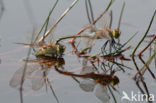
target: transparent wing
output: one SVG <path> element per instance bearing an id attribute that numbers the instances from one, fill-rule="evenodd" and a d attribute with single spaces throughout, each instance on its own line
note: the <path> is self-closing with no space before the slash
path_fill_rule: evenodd
<path id="1" fill-rule="evenodd" d="M 97 21 L 96 26 L 98 29 L 107 28 L 109 28 L 112 22 L 111 17 L 112 19 L 111 15 L 112 16 L 111 10 L 110 12 L 107 12 Z"/>
<path id="2" fill-rule="evenodd" d="M 81 81 L 80 82 L 79 86 L 83 91 L 88 92 L 92 92 L 93 91 L 96 84 L 93 80 L 89 79 L 84 79 Z"/>
<path id="3" fill-rule="evenodd" d="M 81 41 L 82 41 L 84 48 L 91 47 L 92 47 L 94 42 L 92 37 L 96 36 L 95 35 L 96 30 L 97 30 L 95 26 L 93 25 L 88 25 L 85 27 L 83 28 L 87 28 L 83 34 L 80 35 L 85 36 L 89 36 L 92 38 L 84 38 L 82 37 Z"/>
<path id="4" fill-rule="evenodd" d="M 88 66 L 83 66 L 81 70 L 80 74 L 84 74 L 91 73 L 95 71 L 93 66 L 90 66 L 86 65 Z"/>
<path id="5" fill-rule="evenodd" d="M 79 86 L 83 91 L 88 92 L 92 92 L 93 91 L 96 84 L 94 81 L 88 78 L 89 79 L 82 79 L 84 80 L 80 81 Z M 94 70 L 92 66 L 83 66 L 82 71 L 81 70 L 80 74 L 85 74 L 89 73 L 94 72 Z"/>
<path id="6" fill-rule="evenodd" d="M 94 95 L 104 103 L 105 103 L 109 102 L 110 98 L 109 93 L 108 95 L 107 87 L 100 84 L 97 84 L 94 89 Z"/>
<path id="7" fill-rule="evenodd" d="M 97 22 L 95 26 L 93 24 L 89 30 L 91 31 L 87 32 L 84 34 L 82 35 L 88 35 L 94 38 L 90 39 L 91 38 L 83 38 L 83 42 L 86 48 L 87 47 L 91 47 L 95 45 L 96 41 L 96 40 L 101 36 L 99 35 L 104 36 L 100 34 L 102 33 L 99 34 L 98 35 L 96 31 L 99 30 L 103 29 L 104 30 L 106 28 L 111 28 L 112 22 L 112 11 L 108 12 L 106 12 Z M 108 35 L 107 33 L 106 35 Z"/>
<path id="8" fill-rule="evenodd" d="M 13 76 L 10 81 L 9 85 L 14 88 L 18 87 L 21 83 L 22 78 L 24 70 L 24 67 L 22 67 L 18 69 L 13 75 Z M 32 72 L 36 71 L 39 67 L 36 63 L 30 63 L 32 64 L 28 64 L 26 69 L 25 74 L 24 81 L 27 77 L 28 79 L 32 73 Z"/>
<path id="9" fill-rule="evenodd" d="M 85 48 L 93 47 L 95 43 L 95 41 L 96 39 L 87 38 L 83 38 L 81 39 L 84 47 Z M 94 36 L 95 34 L 95 32 L 91 33 L 85 34 L 82 35 L 85 35 Z"/>
<path id="10" fill-rule="evenodd" d="M 35 72 L 35 73 L 32 77 L 32 82 L 31 80 L 32 85 L 32 89 L 36 91 L 42 88 L 44 85 L 46 81 L 46 76 L 47 78 L 48 71 L 46 71 L 46 68 L 43 68 L 39 70 Z"/>

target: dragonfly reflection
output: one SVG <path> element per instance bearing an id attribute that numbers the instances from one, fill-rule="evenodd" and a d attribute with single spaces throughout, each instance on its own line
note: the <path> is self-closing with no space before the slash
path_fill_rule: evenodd
<path id="1" fill-rule="evenodd" d="M 28 61 L 28 65 L 25 73 L 25 77 L 24 80 L 31 79 L 32 87 L 33 90 L 37 90 L 41 89 L 44 85 L 45 83 L 45 79 L 48 74 L 49 71 L 51 66 L 52 66 L 56 65 L 61 67 L 62 66 L 66 63 L 65 62 L 63 58 L 54 58 L 46 56 L 39 56 L 38 58 L 34 60 L 30 60 Z M 14 88 L 16 88 L 21 85 L 20 84 L 22 76 L 22 75 L 24 68 L 25 67 L 22 67 L 18 69 L 14 74 L 10 81 L 10 86 Z"/>
<path id="2" fill-rule="evenodd" d="M 94 73 L 94 70 L 92 66 L 86 66 L 82 68 L 82 72 L 80 74 L 76 74 L 71 72 L 66 72 L 68 71 L 61 70 L 56 66 L 55 65 L 55 70 L 60 73 L 64 75 L 71 76 L 78 82 L 81 89 L 87 92 L 94 92 L 94 95 L 98 98 L 103 101 L 108 101 L 110 98 L 107 91 L 107 86 L 110 85 L 114 86 L 115 85 L 119 83 L 119 78 L 116 76 L 106 74 L 102 74 Z M 77 80 L 75 77 L 78 77 L 82 79 L 82 81 Z"/>
<path id="3" fill-rule="evenodd" d="M 50 90 L 51 88 L 53 94 L 55 97 L 58 103 L 58 100 L 53 89 L 47 76 L 48 76 L 48 72 L 49 72 L 51 67 L 54 66 L 62 67 L 65 63 L 64 59 L 62 58 L 56 58 L 45 56 L 38 56 L 37 59 L 33 60 L 29 60 L 27 64 L 27 67 L 25 73 L 24 81 L 27 80 L 31 80 L 31 84 L 32 90 L 36 90 L 34 91 L 40 90 L 45 84 L 46 86 L 46 90 L 47 88 L 47 84 L 49 84 Z M 14 74 L 10 81 L 10 86 L 14 88 L 18 88 L 21 84 L 22 77 L 23 75 L 24 67 L 22 67 L 18 69 Z"/>

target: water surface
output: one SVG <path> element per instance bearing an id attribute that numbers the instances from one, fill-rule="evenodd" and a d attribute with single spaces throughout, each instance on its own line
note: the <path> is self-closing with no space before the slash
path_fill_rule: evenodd
<path id="1" fill-rule="evenodd" d="M 34 17 L 30 20 L 29 15 L 25 7 L 25 3 L 20 0 L 4 0 L 5 11 L 0 22 L 0 36 L 1 40 L 0 55 L 1 62 L 0 67 L 0 98 L 1 102 L 6 103 L 18 103 L 20 99 L 19 96 L 19 92 L 9 86 L 9 82 L 15 71 L 23 65 L 22 59 L 26 56 L 28 48 L 24 48 L 23 46 L 15 44 L 17 42 L 29 42 L 32 33 L 33 27 L 32 20 L 37 24 L 37 32 L 38 32 L 47 16 L 50 9 L 55 2 L 51 0 L 34 0 L 29 2 L 31 6 Z M 123 17 L 121 26 L 121 30 L 122 34 L 121 39 L 122 42 L 126 41 L 130 37 L 137 31 L 139 31 L 138 35 L 130 43 L 133 47 L 137 44 L 145 31 L 153 14 L 153 13 L 156 8 L 155 3 L 156 5 L 156 0 L 130 0 L 126 1 L 126 5 Z M 49 77 L 56 93 L 61 103 L 72 103 L 70 102 L 79 103 L 101 103 L 101 101 L 95 97 L 92 92 L 88 93 L 81 90 L 78 84 L 70 77 L 64 76 L 59 74 L 52 68 L 49 73 Z M 57 38 L 63 35 L 70 35 L 78 32 L 84 25 L 88 24 L 85 9 L 84 1 L 80 0 L 76 5 L 69 13 L 59 24 L 55 32 L 55 37 Z M 122 72 L 117 72 L 116 75 L 119 76 L 120 82 L 116 87 L 119 92 L 120 93 L 114 92 L 118 102 L 121 103 L 122 91 L 126 91 L 129 95 L 133 91 L 138 94 L 139 90 L 132 79 L 132 78 L 136 72 L 133 62 L 124 62 L 129 66 L 135 70 L 128 70 L 124 73 Z M 34 103 L 41 103 L 45 102 L 47 103 L 56 102 L 50 90 L 46 93 L 45 87 L 38 91 L 33 91 L 30 86 L 26 86 L 24 92 L 24 102 L 27 103 L 33 102 Z M 67 50 L 65 53 L 65 68 L 71 70 L 78 72 L 81 68 L 81 63 L 78 61 L 76 56 L 71 56 L 69 53 L 71 46 L 67 44 Z M 73 0 L 60 0 L 50 20 L 50 26 L 54 23 L 65 9 L 71 4 Z M 116 28 L 117 26 L 119 15 L 123 1 L 124 0 L 116 0 L 114 4 L 110 7 L 113 11 L 113 28 Z M 101 0 L 97 1 L 93 1 L 93 6 L 95 18 L 102 12 L 108 3 L 108 0 Z M 156 86 L 155 82 L 147 72 L 145 76 L 146 78 L 145 80 L 151 94 L 156 94 L 155 87 Z M 156 33 L 156 29 L 154 28 L 156 25 L 156 19 L 155 19 L 150 32 L 151 34 Z M 153 63 L 152 66 L 152 70 L 155 74 L 155 68 Z M 110 103 L 113 103 L 113 99 L 111 97 Z M 135 25 L 133 26 L 129 26 L 126 24 Z"/>

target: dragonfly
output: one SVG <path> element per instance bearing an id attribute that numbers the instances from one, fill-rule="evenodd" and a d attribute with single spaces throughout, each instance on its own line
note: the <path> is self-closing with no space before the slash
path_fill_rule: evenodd
<path id="1" fill-rule="evenodd" d="M 75 73 L 65 71 L 59 70 L 57 66 L 54 66 L 55 70 L 60 73 L 65 75 L 70 76 L 82 78 L 88 78 L 93 80 L 97 83 L 101 84 L 105 86 L 109 84 L 112 84 L 113 86 L 119 83 L 119 78 L 116 76 L 109 75 L 105 74 L 100 74 L 92 72 L 91 73 L 81 74 L 73 74 Z"/>
<path id="2" fill-rule="evenodd" d="M 60 44 L 56 44 L 50 43 L 51 44 L 46 44 L 38 48 L 38 51 L 37 51 L 33 54 L 38 57 L 39 56 L 47 56 L 58 57 L 62 57 L 63 54 L 66 48 L 64 45 Z"/>
<path id="3" fill-rule="evenodd" d="M 44 85 L 44 79 L 48 74 L 49 71 L 51 67 L 55 65 L 59 66 L 59 67 L 64 65 L 65 63 L 64 59 L 62 58 L 53 58 L 46 56 L 41 56 L 36 59 L 34 60 L 29 60 L 27 66 L 26 73 L 25 71 L 25 76 L 24 80 L 30 79 L 32 82 L 32 88 L 33 90 L 37 90 L 41 89 Z M 20 84 L 22 78 L 24 67 L 22 67 L 18 69 L 14 74 L 10 81 L 10 86 L 14 88 L 17 88 Z"/>
<path id="4" fill-rule="evenodd" d="M 109 83 L 106 85 L 100 84 L 102 83 L 97 83 L 97 81 L 87 78 L 83 78 L 82 80 L 77 83 L 79 83 L 79 87 L 85 92 L 91 92 L 100 100 L 104 103 L 107 103 L 110 99 L 110 94 L 108 92 L 108 87 Z M 84 63 L 81 71 L 80 74 L 84 74 L 91 73 L 97 71 L 92 67 L 94 66 L 91 66 L 86 63 Z"/>
<path id="5" fill-rule="evenodd" d="M 44 87 L 45 85 L 46 87 L 46 91 L 47 89 L 47 85 L 49 85 L 50 89 L 51 89 L 54 96 L 58 103 L 58 99 L 56 95 L 48 78 L 48 74 L 51 69 L 51 67 L 55 65 L 59 67 L 64 67 L 62 66 L 66 63 L 65 62 L 63 58 L 55 58 L 47 56 L 40 56 L 38 57 L 36 58 L 38 59 L 30 60 L 28 61 L 26 71 L 25 70 L 24 82 L 29 81 L 31 82 L 30 85 L 32 89 L 32 90 L 37 91 Z M 13 75 L 9 83 L 9 85 L 13 88 L 19 88 L 21 84 L 21 80 L 23 79 L 22 76 L 23 78 L 24 67 L 22 67 L 18 69 Z"/>
<path id="6" fill-rule="evenodd" d="M 88 92 L 94 92 L 94 95 L 99 99 L 104 102 L 105 102 L 109 101 L 110 97 L 107 90 L 107 86 L 110 84 L 114 85 L 113 86 L 119 83 L 119 78 L 117 76 L 113 76 L 104 74 L 98 74 L 94 73 L 95 68 L 94 70 L 93 67 L 94 66 L 83 66 L 82 71 L 81 70 L 80 74 L 73 74 L 75 73 L 59 70 L 55 65 L 55 70 L 60 73 L 64 75 L 70 76 L 74 77 L 74 81 L 75 79 L 79 84 L 79 86 L 83 91 Z M 78 77 L 82 79 L 82 81 L 77 80 L 75 77 Z"/>
<path id="7" fill-rule="evenodd" d="M 42 42 L 40 42 L 35 39 L 35 40 L 32 44 L 22 43 L 17 43 L 15 44 L 20 44 L 26 46 L 32 47 L 34 52 L 33 55 L 37 56 L 35 57 L 42 56 L 48 56 L 56 58 L 61 58 L 66 49 L 66 46 L 65 46 L 60 43 L 54 41 L 53 34 L 51 38 L 49 38 L 50 40 L 50 42 L 45 42 L 45 40 L 46 38 L 43 39 Z M 54 31 L 53 29 L 53 33 L 54 35 Z"/>
<path id="8" fill-rule="evenodd" d="M 55 65 L 59 67 L 62 67 L 63 69 L 63 64 L 64 66 L 65 62 L 63 58 L 55 58 L 47 56 L 38 56 L 37 59 L 33 60 L 29 60 L 27 66 L 27 68 L 25 72 L 24 81 L 29 81 L 30 79 L 31 83 L 31 86 L 32 90 L 37 91 L 44 87 L 45 84 L 46 86 L 46 91 L 47 89 L 47 84 L 48 84 L 57 102 L 59 103 L 58 99 L 49 80 L 48 78 L 48 74 L 50 70 L 51 67 Z M 16 72 L 15 72 L 10 81 L 9 84 L 12 88 L 19 88 L 21 84 L 21 80 L 23 79 L 22 76 L 23 78 L 24 67 L 19 68 Z"/>
<path id="9" fill-rule="evenodd" d="M 113 44 L 118 44 L 115 41 L 115 39 L 119 39 L 119 38 L 121 34 L 120 29 L 121 19 L 123 14 L 124 6 L 125 8 L 125 3 L 123 3 L 122 9 L 120 15 L 117 29 L 113 29 L 111 28 L 112 24 L 112 19 L 113 19 L 112 15 L 112 11 L 109 12 L 111 13 L 106 12 L 108 13 L 103 12 L 95 21 L 92 21 L 93 23 L 88 25 L 83 28 L 89 31 L 81 35 L 88 35 L 92 36 L 92 39 L 86 40 L 86 39 L 84 40 L 88 43 L 85 45 L 90 46 L 94 45 L 96 40 L 99 39 L 105 39 L 107 40 L 104 44 L 102 48 L 102 50 L 105 50 L 107 44 L 110 43 L 110 50 L 113 46 L 115 49 L 115 45 Z M 101 27 L 99 27 L 95 25 L 93 25 L 93 24 L 96 20 L 96 24 L 100 26 Z"/>

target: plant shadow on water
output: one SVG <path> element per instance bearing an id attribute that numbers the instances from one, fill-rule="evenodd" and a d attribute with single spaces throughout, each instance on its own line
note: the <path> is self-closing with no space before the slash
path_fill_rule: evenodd
<path id="1" fill-rule="evenodd" d="M 86 8 L 87 16 L 89 23 L 88 25 L 83 27 L 79 32 L 74 35 L 65 36 L 61 37 L 53 43 L 52 42 L 48 43 L 46 40 L 48 36 L 63 18 L 74 6 L 79 0 L 75 0 L 60 17 L 53 26 L 48 29 L 49 17 L 50 17 L 58 2 L 57 0 L 50 12 L 43 26 L 38 34 L 35 38 L 30 44 L 22 43 L 18 43 L 24 45 L 28 45 L 34 52 L 35 59 L 30 60 L 29 57 L 30 53 L 28 53 L 28 57 L 24 60 L 25 64 L 24 66 L 16 71 L 10 81 L 10 86 L 14 88 L 20 88 L 21 98 L 20 96 L 21 103 L 23 103 L 23 95 L 22 95 L 24 87 L 23 82 L 31 80 L 31 85 L 32 89 L 36 91 L 41 89 L 44 85 L 47 91 L 49 86 L 57 102 L 60 102 L 54 90 L 50 80 L 48 78 L 48 74 L 52 67 L 57 72 L 61 74 L 59 75 L 70 76 L 76 82 L 83 91 L 88 92 L 93 92 L 95 96 L 99 99 L 104 103 L 108 103 L 111 99 L 114 103 L 122 103 L 118 100 L 116 98 L 117 95 L 121 95 L 119 90 L 115 87 L 120 84 L 120 76 L 117 76 L 117 73 L 121 72 L 126 73 L 127 70 L 132 70 L 132 68 L 128 66 L 125 62 L 132 62 L 129 56 L 124 56 L 124 52 L 125 52 L 132 48 L 128 44 L 130 40 L 134 38 L 137 33 L 134 34 L 128 41 L 124 43 L 120 43 L 120 38 L 119 40 L 121 34 L 120 27 L 121 20 L 125 5 L 124 2 L 120 14 L 119 21 L 117 29 L 111 29 L 112 23 L 112 11 L 108 12 L 110 7 L 114 1 L 111 0 L 106 8 L 95 20 L 91 2 L 90 0 L 85 0 L 85 4 Z M 134 77 L 134 81 L 136 82 L 136 85 L 140 91 L 144 96 L 139 100 L 145 101 L 150 103 L 154 102 L 150 94 L 148 86 L 145 81 L 144 73 L 148 70 L 153 79 L 155 79 L 155 75 L 152 71 L 149 66 L 152 61 L 155 57 L 156 53 L 155 48 L 151 50 L 151 55 L 147 61 L 143 60 L 143 56 L 142 55 L 144 51 L 148 49 L 156 39 L 156 35 L 151 35 L 152 39 L 146 47 L 138 54 L 139 58 L 143 64 L 143 67 L 140 69 L 135 61 L 135 53 L 139 46 L 144 40 L 147 36 L 149 30 L 153 21 L 155 14 L 154 13 L 149 26 L 146 32 L 143 37 L 134 50 L 132 54 L 132 59 L 137 71 Z M 81 68 L 80 73 L 71 72 L 64 66 L 69 64 L 65 64 L 64 55 L 67 47 L 60 42 L 66 39 L 72 39 L 68 41 L 71 47 L 73 48 L 69 50 L 72 51 L 72 56 L 76 56 L 80 61 Z M 93 53 L 92 52 L 96 46 L 97 42 L 104 43 L 102 46 Z M 101 24 L 100 28 L 96 25 L 99 24 L 100 26 L 101 21 L 105 23 L 104 21 L 108 22 L 105 24 Z M 43 29 L 45 29 L 43 35 L 44 36 L 40 36 Z M 108 14 L 109 20 L 104 20 Z M 133 98 L 129 98 L 126 100 L 133 101 Z M 87 43 L 84 46 L 82 39 Z M 122 92 L 125 97 L 125 92 Z M 140 86 L 141 82 L 143 86 Z M 119 85 L 124 85 L 123 83 Z"/>

